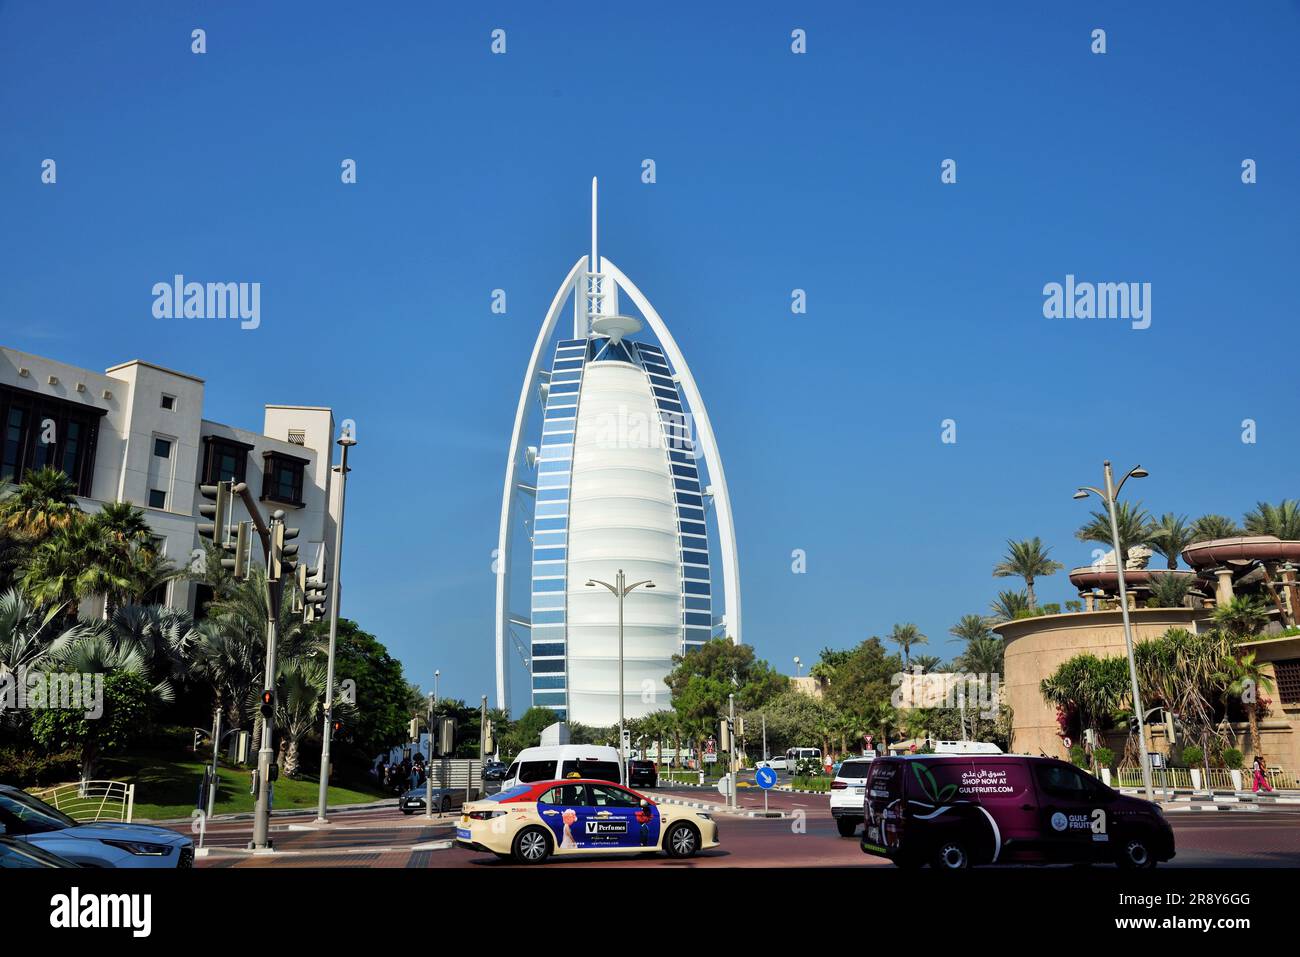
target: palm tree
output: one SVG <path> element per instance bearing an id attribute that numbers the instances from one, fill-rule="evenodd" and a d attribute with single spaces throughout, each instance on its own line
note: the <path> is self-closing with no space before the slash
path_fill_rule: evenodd
<path id="1" fill-rule="evenodd" d="M 1027 594 L 1023 591 L 1004 591 L 999 593 L 997 598 L 990 607 L 997 621 L 1010 621 L 1022 616 L 1027 612 L 1031 611 Z"/>
<path id="2" fill-rule="evenodd" d="M 1178 559 L 1183 549 L 1193 542 L 1192 529 L 1186 524 L 1186 516 L 1177 516 L 1173 512 L 1164 514 L 1154 525 L 1147 543 L 1167 560 L 1167 567 L 1172 570 L 1177 568 Z"/>
<path id="3" fill-rule="evenodd" d="M 880 743 L 877 749 L 880 754 L 887 754 L 891 733 L 900 727 L 900 718 L 899 713 L 888 700 L 869 703 L 863 713 L 863 723 L 866 731 L 874 733 Z"/>
<path id="4" fill-rule="evenodd" d="M 193 651 L 200 638 L 189 613 L 168 607 L 127 605 L 116 609 L 110 620 L 109 636 L 119 648 L 138 652 L 155 684 L 155 691 L 163 701 L 173 700 L 175 682 L 184 680 L 193 664 Z"/>
<path id="5" fill-rule="evenodd" d="M 1285 499 L 1277 506 L 1264 502 L 1258 502 L 1256 508 L 1245 515 L 1244 520 L 1246 532 L 1251 535 L 1270 535 L 1288 541 L 1300 539 L 1300 501 Z"/>
<path id="6" fill-rule="evenodd" d="M 958 657 L 955 662 L 961 670 L 974 674 L 994 675 L 1003 673 L 1004 647 L 1002 640 L 996 637 L 974 639 L 968 642 L 966 648 Z"/>
<path id="7" fill-rule="evenodd" d="M 941 663 L 941 657 L 933 655 L 919 655 L 912 659 L 912 664 L 916 667 L 920 668 L 922 674 L 928 674 L 936 670 Z"/>
<path id="8" fill-rule="evenodd" d="M 1206 514 L 1195 520 L 1192 525 L 1191 531 L 1192 543 L 1227 538 L 1240 537 L 1244 531 L 1231 519 L 1225 516 L 1217 514 Z"/>
<path id="9" fill-rule="evenodd" d="M 77 605 L 81 600 L 120 592 L 130 584 L 114 554 L 113 542 L 101 526 L 83 517 L 56 526 L 32 551 L 23 572 L 22 585 L 29 596 L 41 603 L 55 603 L 67 606 L 69 616 L 75 618 Z"/>
<path id="10" fill-rule="evenodd" d="M 969 644 L 974 641 L 993 637 L 990 620 L 984 616 L 976 614 L 966 614 L 953 626 L 949 630 L 950 635 Z"/>
<path id="11" fill-rule="evenodd" d="M 1226 693 L 1239 699 L 1246 709 L 1252 753 L 1257 756 L 1261 750 L 1258 723 L 1258 696 L 1260 691 L 1273 691 L 1275 687 L 1271 676 L 1265 668 L 1264 663 L 1256 660 L 1256 652 L 1252 650 L 1236 658 L 1227 655 L 1223 660 L 1223 670 L 1216 676 L 1224 682 Z"/>
<path id="12" fill-rule="evenodd" d="M 153 541 L 153 533 L 142 510 L 129 503 L 114 502 L 104 504 L 99 512 L 92 515 L 90 519 L 103 529 L 113 540 L 124 545 L 151 545 Z"/>
<path id="13" fill-rule="evenodd" d="M 1230 601 L 1215 608 L 1212 617 L 1215 624 L 1226 632 L 1234 644 L 1249 639 L 1258 633 L 1269 621 L 1269 615 L 1263 603 L 1248 596 L 1235 595 Z"/>
<path id="14" fill-rule="evenodd" d="M 228 630 L 216 621 L 209 619 L 199 624 L 195 629 L 196 635 L 190 658 L 190 675 L 211 689 L 214 708 L 226 716 L 231 727 L 243 727 L 246 715 L 247 702 L 255 687 L 260 688 L 263 675 L 260 660 L 256 660 L 256 644 L 246 632 L 235 629 Z"/>
<path id="15" fill-rule="evenodd" d="M 58 604 L 42 606 L 32 602 L 16 587 L 0 594 L 0 674 L 17 671 L 21 668 L 40 668 L 48 657 L 59 654 L 66 646 L 87 634 L 86 628 L 79 624 L 61 630 L 59 621 L 63 608 Z"/>
<path id="16" fill-rule="evenodd" d="M 213 601 L 209 607 L 209 618 L 223 630 L 236 635 L 248 644 L 259 675 L 264 674 L 266 651 L 265 637 L 268 617 L 268 608 L 265 569 L 260 565 L 252 564 L 247 580 L 236 584 L 226 596 Z M 277 671 L 290 668 L 297 661 L 319 652 L 320 639 L 302 624 L 301 617 L 292 613 L 293 588 L 282 589 L 277 637 Z M 259 750 L 262 725 L 260 712 L 255 712 L 252 738 L 253 750 Z M 252 702 L 244 701 L 244 708 L 250 707 Z"/>
<path id="17" fill-rule="evenodd" d="M 130 551 L 124 574 L 128 582 L 125 592 L 121 597 L 134 604 L 144 604 L 154 592 L 171 581 L 183 577 L 186 573 L 174 563 L 150 547 L 136 547 Z"/>
<path id="18" fill-rule="evenodd" d="M 1151 539 L 1154 527 L 1151 517 L 1141 506 L 1140 502 L 1133 503 L 1123 501 L 1116 504 L 1116 524 L 1118 528 L 1121 552 L 1118 561 L 1127 564 L 1129 550 L 1134 546 L 1147 544 Z M 1078 529 L 1076 536 L 1080 541 L 1094 542 L 1113 547 L 1113 539 L 1109 513 L 1104 511 L 1090 513 L 1090 520 Z"/>
<path id="19" fill-rule="evenodd" d="M 910 652 L 913 646 L 928 643 L 928 638 L 920 632 L 916 625 L 912 623 L 894 625 L 888 640 L 898 646 L 904 658 L 905 668 L 910 664 Z"/>
<path id="20" fill-rule="evenodd" d="M 1194 582 L 1191 576 L 1185 574 L 1173 575 L 1152 575 L 1149 583 L 1151 602 L 1151 607 L 1173 608 L 1184 606 L 1188 594 Z"/>
<path id="21" fill-rule="evenodd" d="M 86 633 L 63 646 L 49 658 L 60 671 L 84 675 L 107 675 L 111 673 L 125 673 L 148 679 L 148 667 L 138 650 L 121 647 L 111 637 L 109 627 L 101 619 L 85 623 Z M 84 737 L 81 746 L 80 760 L 82 781 L 92 780 L 100 754 L 100 745 L 96 736 L 92 734 Z M 161 695 L 164 700 L 172 700 Z"/>
<path id="22" fill-rule="evenodd" d="M 1037 606 L 1034 584 L 1036 578 L 1050 575 L 1063 568 L 1062 564 L 1049 558 L 1050 549 L 1043 546 L 1039 537 L 1019 541 L 1007 540 L 1008 551 L 1003 561 L 993 568 L 993 577 L 1020 577 L 1024 579 L 1030 610 L 1036 610 Z"/>
<path id="23" fill-rule="evenodd" d="M 300 741 L 316 728 L 325 690 L 327 673 L 325 662 L 317 660 L 297 660 L 286 668 L 281 668 L 278 682 L 276 726 L 280 734 L 278 763 L 286 777 L 293 778 L 297 776 L 300 763 Z"/>
<path id="24" fill-rule="evenodd" d="M 82 515 L 75 498 L 76 486 L 62 471 L 46 467 L 35 471 L 29 470 L 13 492 L 0 501 L 0 525 L 11 531 L 19 531 L 32 537 L 42 537 L 54 529 L 64 527 Z"/>

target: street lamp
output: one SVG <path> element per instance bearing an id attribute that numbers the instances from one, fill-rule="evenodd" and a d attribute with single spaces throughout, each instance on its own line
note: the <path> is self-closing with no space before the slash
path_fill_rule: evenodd
<path id="1" fill-rule="evenodd" d="M 1145 796 L 1148 801 L 1154 800 L 1152 775 L 1145 737 L 1145 724 L 1134 655 L 1134 647 L 1128 605 L 1123 553 L 1118 527 L 1116 506 L 1118 495 L 1124 484 L 1130 478 L 1145 478 L 1150 474 L 1139 466 L 1134 467 L 1115 484 L 1110 460 L 1105 460 L 1104 465 L 1105 491 L 1089 486 L 1080 487 L 1074 495 L 1074 499 L 1085 499 L 1091 493 L 1102 499 L 1108 511 L 1115 557 L 1121 612 L 1136 723 Z"/>
<path id="2" fill-rule="evenodd" d="M 435 736 L 435 715 L 438 698 L 438 684 L 441 672 L 437 668 L 434 673 L 434 690 L 429 699 L 429 708 L 427 724 L 427 762 L 425 770 L 426 774 L 426 804 L 425 819 L 433 819 L 433 799 L 432 764 Z M 450 775 L 443 773 L 440 787 L 449 787 Z M 447 766 L 444 758 L 443 764 L 444 772 Z"/>
<path id="3" fill-rule="evenodd" d="M 319 785 L 317 823 L 327 823 L 327 803 L 330 772 L 330 757 L 336 645 L 339 614 L 339 597 L 346 484 L 348 471 L 348 451 L 357 444 L 350 429 L 345 427 L 337 442 L 341 449 L 341 462 L 333 469 L 340 474 L 339 499 L 339 509 L 333 558 L 334 564 L 331 586 L 329 642 Z"/>
<path id="4" fill-rule="evenodd" d="M 651 580 L 643 580 L 627 585 L 624 570 L 618 569 L 614 585 L 594 578 L 585 583 L 587 587 L 602 586 L 608 589 L 618 600 L 618 653 L 619 701 L 619 751 L 624 775 L 626 775 L 626 757 L 624 745 L 624 598 L 634 589 L 641 586 L 652 588 L 656 587 Z"/>
<path id="5" fill-rule="evenodd" d="M 801 677 L 801 666 L 802 664 L 800 656 L 794 656 L 793 661 L 796 667 L 796 677 Z"/>

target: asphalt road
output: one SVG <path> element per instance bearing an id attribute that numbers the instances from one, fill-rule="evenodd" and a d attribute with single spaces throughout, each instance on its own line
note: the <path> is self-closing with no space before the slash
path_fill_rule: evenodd
<path id="1" fill-rule="evenodd" d="M 459 812 L 426 823 L 422 815 L 403 816 L 394 805 L 384 808 L 334 813 L 328 826 L 316 828 L 312 814 L 274 819 L 271 827 L 276 853 L 251 855 L 243 850 L 251 835 L 251 821 L 217 821 L 208 827 L 205 844 L 213 851 L 195 862 L 198 867 L 515 867 L 514 863 L 450 846 Z M 779 820 L 718 815 L 721 846 L 684 862 L 662 857 L 562 860 L 552 859 L 548 867 L 657 867 L 680 868 L 741 867 L 893 867 L 888 862 L 861 853 L 856 839 L 840 838 L 824 796 L 769 792 L 769 806 L 788 815 Z M 1177 857 L 1163 867 L 1300 867 L 1300 806 L 1283 806 L 1257 811 L 1182 811 L 1168 814 L 1176 835 Z M 721 803 L 718 793 L 697 788 L 651 791 L 655 796 Z M 760 792 L 741 791 L 741 808 L 761 810 L 764 804 Z"/>

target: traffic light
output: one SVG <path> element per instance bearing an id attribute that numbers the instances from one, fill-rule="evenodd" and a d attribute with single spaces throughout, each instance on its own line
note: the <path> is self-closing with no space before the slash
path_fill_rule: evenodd
<path id="1" fill-rule="evenodd" d="M 736 731 L 737 737 L 744 741 L 745 738 L 745 725 L 743 716 L 736 719 Z"/>
<path id="2" fill-rule="evenodd" d="M 270 719 L 274 713 L 274 692 L 270 690 L 264 690 L 261 695 L 259 706 L 260 713 L 264 719 Z"/>
<path id="3" fill-rule="evenodd" d="M 412 718 L 408 725 L 408 737 L 411 742 L 417 742 L 419 739 L 419 718 Z"/>
<path id="4" fill-rule="evenodd" d="M 455 744 L 454 740 L 456 723 L 455 718 L 445 716 L 438 718 L 436 741 L 437 748 L 436 754 L 440 756 L 451 756 L 454 751 Z"/>
<path id="5" fill-rule="evenodd" d="M 343 727 L 343 723 L 341 719 L 337 718 L 334 718 L 331 723 L 331 729 L 333 734 L 336 735 L 340 733 Z"/>
<path id="6" fill-rule="evenodd" d="M 494 731 L 493 723 L 490 719 L 485 722 L 483 741 L 483 750 L 484 754 L 490 754 L 495 752 Z"/>
<path id="7" fill-rule="evenodd" d="M 251 538 L 252 531 L 250 522 L 242 521 L 238 523 L 234 542 L 225 542 L 221 544 L 222 551 L 233 556 L 221 558 L 221 566 L 231 572 L 235 581 L 246 581 L 249 566 Z"/>
<path id="8" fill-rule="evenodd" d="M 214 485 L 200 485 L 200 492 L 203 498 L 208 500 L 212 504 L 201 504 L 199 508 L 200 515 L 210 521 L 198 523 L 197 530 L 201 537 L 220 545 L 225 537 L 225 527 L 229 518 L 231 507 L 231 494 L 232 482 L 222 481 Z"/>
<path id="9" fill-rule="evenodd" d="M 286 527 L 282 521 L 277 521 L 272 524 L 270 564 L 268 571 L 268 581 L 279 582 L 296 567 L 299 545 L 289 543 L 299 535 L 299 529 Z"/>
<path id="10" fill-rule="evenodd" d="M 304 621 L 309 623 L 324 617 L 324 610 L 327 603 L 327 587 L 325 583 L 316 581 L 308 581 L 303 601 L 304 606 L 303 611 Z"/>
<path id="11" fill-rule="evenodd" d="M 720 725 L 719 743 L 718 748 L 720 751 L 729 753 L 732 749 L 731 744 L 730 724 L 727 720 L 723 720 Z"/>

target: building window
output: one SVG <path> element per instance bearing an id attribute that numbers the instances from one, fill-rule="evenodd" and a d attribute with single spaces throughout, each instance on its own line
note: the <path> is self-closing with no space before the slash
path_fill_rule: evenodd
<path id="1" fill-rule="evenodd" d="M 202 473 L 202 484 L 215 484 L 221 481 L 246 482 L 246 466 L 248 453 L 254 449 L 252 445 L 221 437 L 209 435 L 202 437 L 205 449 Z"/>
<path id="2" fill-rule="evenodd" d="M 299 446 L 305 446 L 305 440 L 306 436 L 305 431 L 295 430 L 290 430 L 288 433 L 288 437 L 287 441 L 291 444 Z"/>
<path id="3" fill-rule="evenodd" d="M 63 471 L 73 482 L 78 496 L 91 495 L 99 421 L 105 410 L 19 388 L 0 386 L 0 481 L 20 482 L 27 471 L 48 467 Z"/>
<path id="4" fill-rule="evenodd" d="M 162 409 L 172 411 L 175 409 L 176 397 L 170 394 L 162 393 L 161 398 L 160 405 Z"/>
<path id="5" fill-rule="evenodd" d="M 1300 658 L 1273 662 L 1274 671 L 1279 699 L 1282 704 L 1300 704 Z"/>
<path id="6" fill-rule="evenodd" d="M 149 507 L 157 509 L 166 509 L 166 491 L 152 488 L 149 492 Z"/>
<path id="7" fill-rule="evenodd" d="M 261 498 L 296 507 L 303 507 L 303 489 L 304 473 L 307 460 L 277 452 L 268 451 L 264 453 L 264 478 Z"/>
<path id="8" fill-rule="evenodd" d="M 165 438 L 154 437 L 154 454 L 156 457 L 166 459 L 170 458 L 171 448 L 171 442 Z"/>

